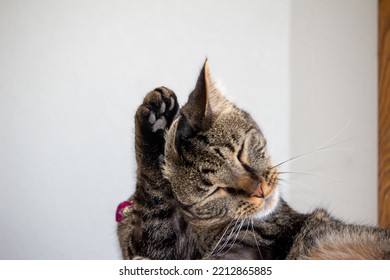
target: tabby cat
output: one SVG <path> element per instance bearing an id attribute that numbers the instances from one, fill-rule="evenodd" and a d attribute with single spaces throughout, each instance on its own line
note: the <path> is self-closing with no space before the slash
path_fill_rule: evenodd
<path id="1" fill-rule="evenodd" d="M 291 209 L 278 193 L 278 169 L 272 162 L 266 148 L 266 141 L 260 129 L 248 113 L 238 108 L 224 97 L 211 81 L 207 60 L 202 69 L 196 85 L 187 102 L 180 110 L 175 94 L 167 88 L 159 87 L 147 94 L 135 117 L 135 136 L 136 158 L 138 166 L 136 191 L 123 208 L 119 208 L 118 235 L 124 259 L 353 259 L 390 259 L 390 231 L 372 227 L 346 224 L 330 216 L 326 211 L 319 209 L 309 214 L 302 214 Z"/>

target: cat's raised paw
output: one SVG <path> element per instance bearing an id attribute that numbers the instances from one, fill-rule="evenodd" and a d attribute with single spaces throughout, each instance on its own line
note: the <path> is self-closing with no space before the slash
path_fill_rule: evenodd
<path id="1" fill-rule="evenodd" d="M 171 90 L 165 87 L 159 87 L 148 93 L 145 97 L 142 105 L 138 108 L 137 113 L 137 119 L 143 133 L 156 133 L 161 134 L 165 129 L 169 127 L 176 115 L 179 107 L 175 93 Z"/>

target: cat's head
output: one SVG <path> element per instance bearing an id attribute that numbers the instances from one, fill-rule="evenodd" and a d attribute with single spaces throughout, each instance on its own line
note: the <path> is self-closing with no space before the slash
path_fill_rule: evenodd
<path id="1" fill-rule="evenodd" d="M 195 220 L 210 221 L 210 220 L 221 221 L 250 217 L 263 217 L 269 214 L 277 205 L 279 197 L 276 187 L 278 174 L 276 169 L 272 168 L 272 164 L 266 148 L 266 141 L 260 129 L 248 113 L 238 108 L 224 97 L 213 84 L 210 78 L 208 63 L 206 60 L 195 87 L 187 102 L 181 109 L 180 116 L 172 125 L 166 135 L 164 175 L 171 183 L 174 194 L 187 215 Z"/>

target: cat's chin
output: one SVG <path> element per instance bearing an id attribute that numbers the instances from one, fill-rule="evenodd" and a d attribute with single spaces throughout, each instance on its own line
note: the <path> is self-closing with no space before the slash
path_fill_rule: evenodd
<path id="1" fill-rule="evenodd" d="M 273 213 L 274 211 L 277 207 L 279 203 L 280 199 L 280 194 L 278 188 L 274 188 L 276 189 L 265 199 L 265 201 L 260 208 L 252 217 L 257 220 L 264 219 Z"/>

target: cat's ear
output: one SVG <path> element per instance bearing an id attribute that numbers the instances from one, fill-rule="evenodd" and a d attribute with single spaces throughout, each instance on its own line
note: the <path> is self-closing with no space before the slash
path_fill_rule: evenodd
<path id="1" fill-rule="evenodd" d="M 201 71 L 196 84 L 195 88 L 190 95 L 186 104 L 182 107 L 181 111 L 181 115 L 177 129 L 177 134 L 176 136 L 177 140 L 181 140 L 190 138 L 194 136 L 197 132 L 204 131 L 210 128 L 212 121 L 213 117 L 213 113 L 210 104 L 210 95 L 214 89 L 213 88 L 212 82 L 210 77 L 208 60 L 206 60 Z"/>
<path id="2" fill-rule="evenodd" d="M 209 64 L 207 60 L 206 60 L 201 71 L 196 84 L 195 88 L 189 97 L 187 102 L 181 111 L 181 115 L 185 117 L 191 127 L 197 131 L 207 130 L 211 125 L 212 117 L 212 113 L 209 100 L 210 99 L 210 95 L 213 90 L 212 84 L 209 71 Z"/>

